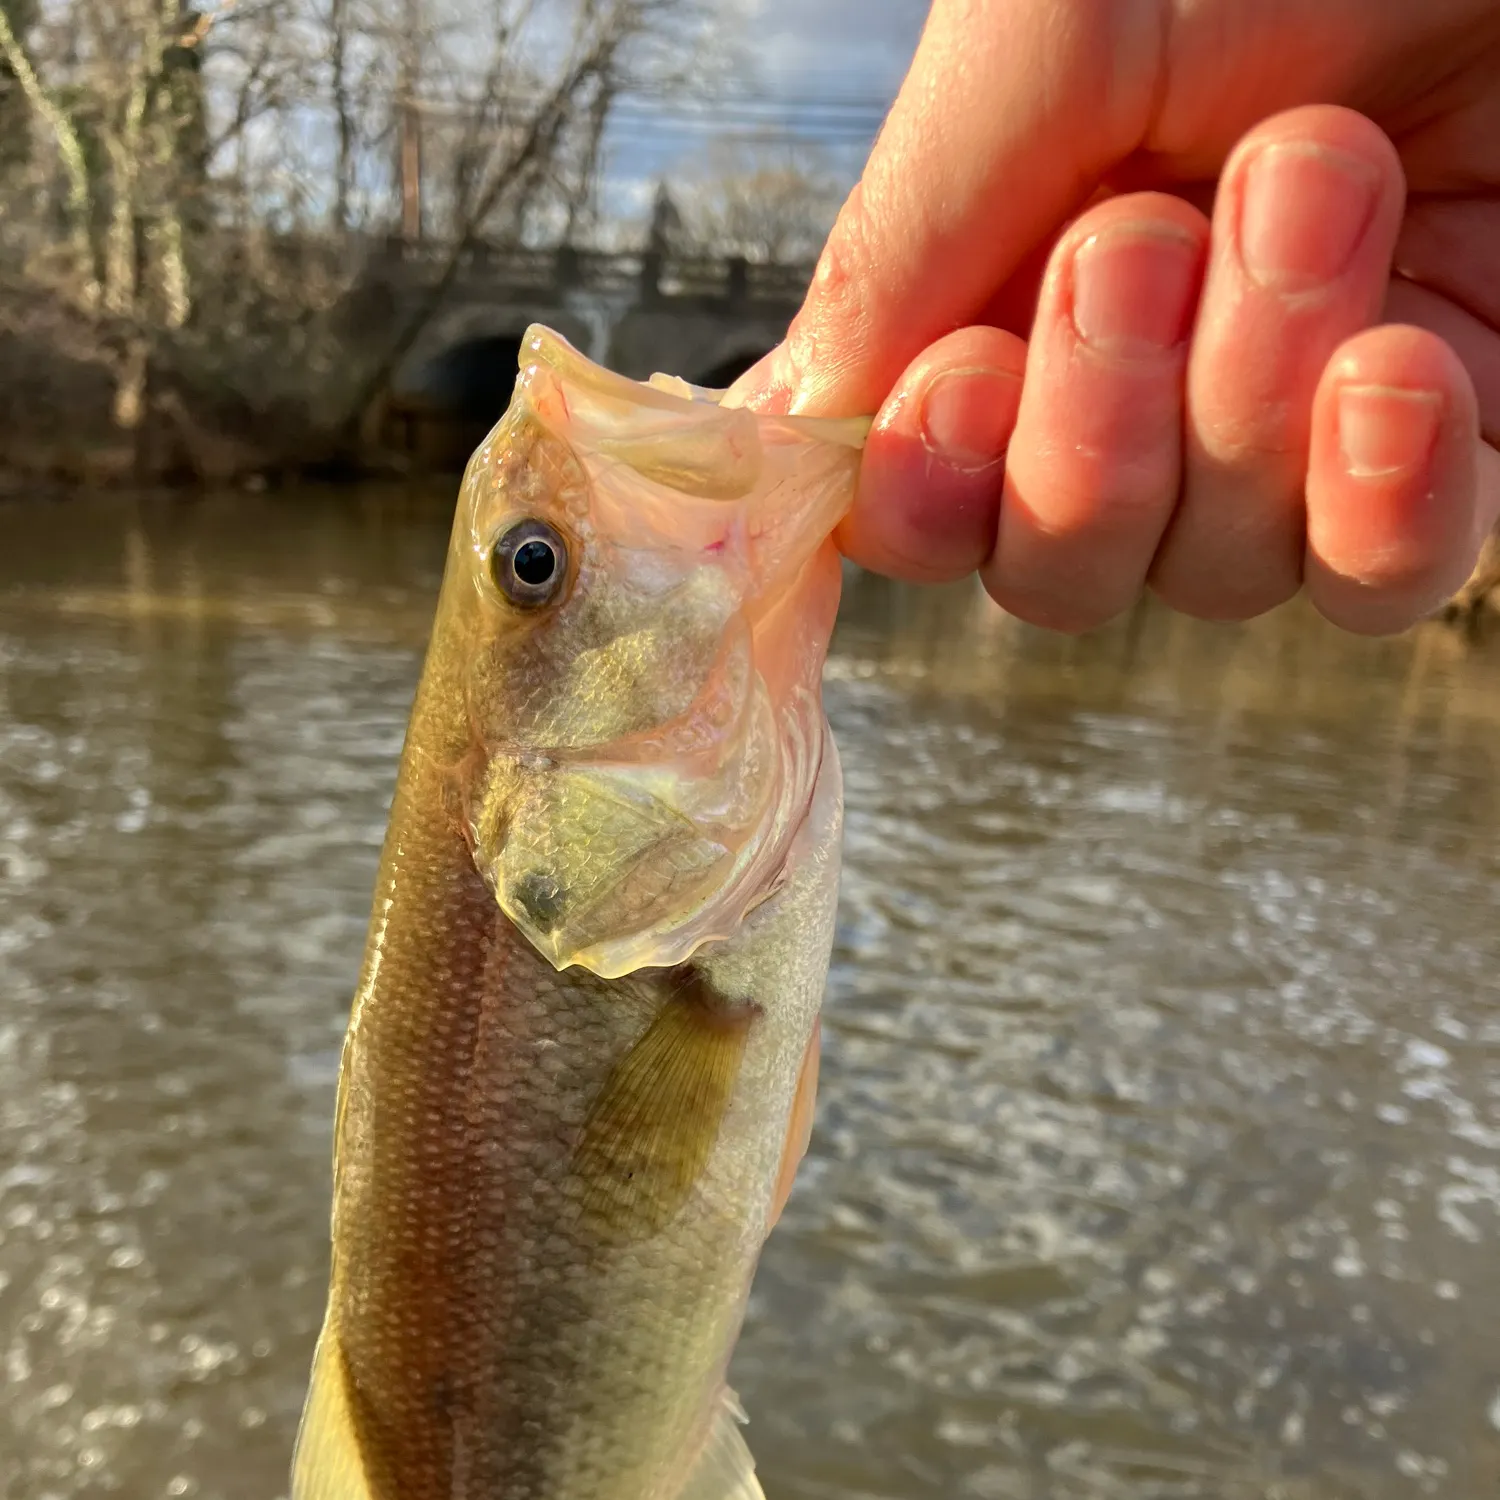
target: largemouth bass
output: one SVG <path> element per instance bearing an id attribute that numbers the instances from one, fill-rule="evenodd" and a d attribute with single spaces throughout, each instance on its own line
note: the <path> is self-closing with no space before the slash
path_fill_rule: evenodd
<path id="1" fill-rule="evenodd" d="M 838 878 L 843 792 L 819 687 L 842 577 L 830 536 L 851 499 L 865 425 L 752 415 L 663 376 L 642 384 L 602 371 L 545 329 L 530 330 L 509 410 L 472 458 L 463 481 L 432 634 L 407 734 L 341 1068 L 336 1118 L 331 1288 L 294 1461 L 293 1500 L 750 1500 L 761 1494 L 725 1375 L 757 1259 L 808 1140 Z"/>

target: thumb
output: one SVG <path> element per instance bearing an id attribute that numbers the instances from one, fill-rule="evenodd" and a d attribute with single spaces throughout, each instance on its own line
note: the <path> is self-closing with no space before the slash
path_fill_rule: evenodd
<path id="1" fill-rule="evenodd" d="M 1150 0 L 935 0 L 911 66 L 857 184 L 836 221 L 802 306 L 781 346 L 739 380 L 729 402 L 833 417 L 874 413 L 910 360 L 941 335 L 978 320 L 989 302 L 1037 245 L 1089 196 L 1101 175 L 1135 148 L 1150 117 L 1161 67 L 1161 6 Z"/>

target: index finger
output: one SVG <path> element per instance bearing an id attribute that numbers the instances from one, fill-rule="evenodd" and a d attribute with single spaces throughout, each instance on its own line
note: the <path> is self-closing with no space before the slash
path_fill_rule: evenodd
<path id="1" fill-rule="evenodd" d="M 936 338 L 978 319 L 995 294 L 1042 237 L 1087 197 L 1103 172 L 1131 151 L 1148 119 L 1159 69 L 1160 25 L 1155 4 L 1101 0 L 935 0 L 905 80 L 855 189 L 840 212 L 802 306 L 782 346 L 735 385 L 734 402 L 803 413 L 835 416 L 873 413 L 909 362 Z"/>

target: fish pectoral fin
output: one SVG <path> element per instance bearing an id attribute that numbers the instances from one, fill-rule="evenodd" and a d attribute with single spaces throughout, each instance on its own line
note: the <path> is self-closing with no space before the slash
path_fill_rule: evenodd
<path id="1" fill-rule="evenodd" d="M 755 1473 L 754 1459 L 740 1430 L 747 1418 L 735 1394 L 726 1387 L 716 1411 L 707 1442 L 676 1500 L 765 1500 L 764 1493 Z"/>
<path id="2" fill-rule="evenodd" d="M 737 1080 L 751 1017 L 749 1010 L 728 1011 L 716 1003 L 691 965 L 677 971 L 679 991 L 667 1000 L 646 1031 L 611 1072 L 592 1107 L 571 1162 L 572 1175 L 579 1185 L 581 1215 L 593 1233 L 607 1244 L 634 1243 L 663 1231 L 683 1208 L 710 1157 Z"/>
<path id="3" fill-rule="evenodd" d="M 348 1393 L 346 1366 L 335 1326 L 329 1321 L 320 1335 L 314 1358 L 310 1387 L 295 1447 L 290 1500 L 372 1500 L 373 1495 L 360 1449 Z"/>

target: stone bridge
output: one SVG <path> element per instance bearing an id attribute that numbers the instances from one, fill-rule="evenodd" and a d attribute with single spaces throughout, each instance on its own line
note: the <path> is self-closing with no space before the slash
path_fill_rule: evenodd
<path id="1" fill-rule="evenodd" d="M 812 266 L 763 264 L 739 259 L 686 258 L 652 252 L 602 253 L 565 247 L 541 250 L 476 244 L 466 252 L 440 306 L 397 371 L 382 425 L 382 440 L 423 460 L 448 465 L 465 458 L 505 406 L 514 380 L 520 339 L 532 321 L 552 326 L 593 359 L 639 379 L 659 369 L 712 388 L 726 385 L 779 341 L 805 290 Z M 394 241 L 374 271 L 393 320 L 405 322 L 431 293 L 449 258 L 445 247 Z"/>

